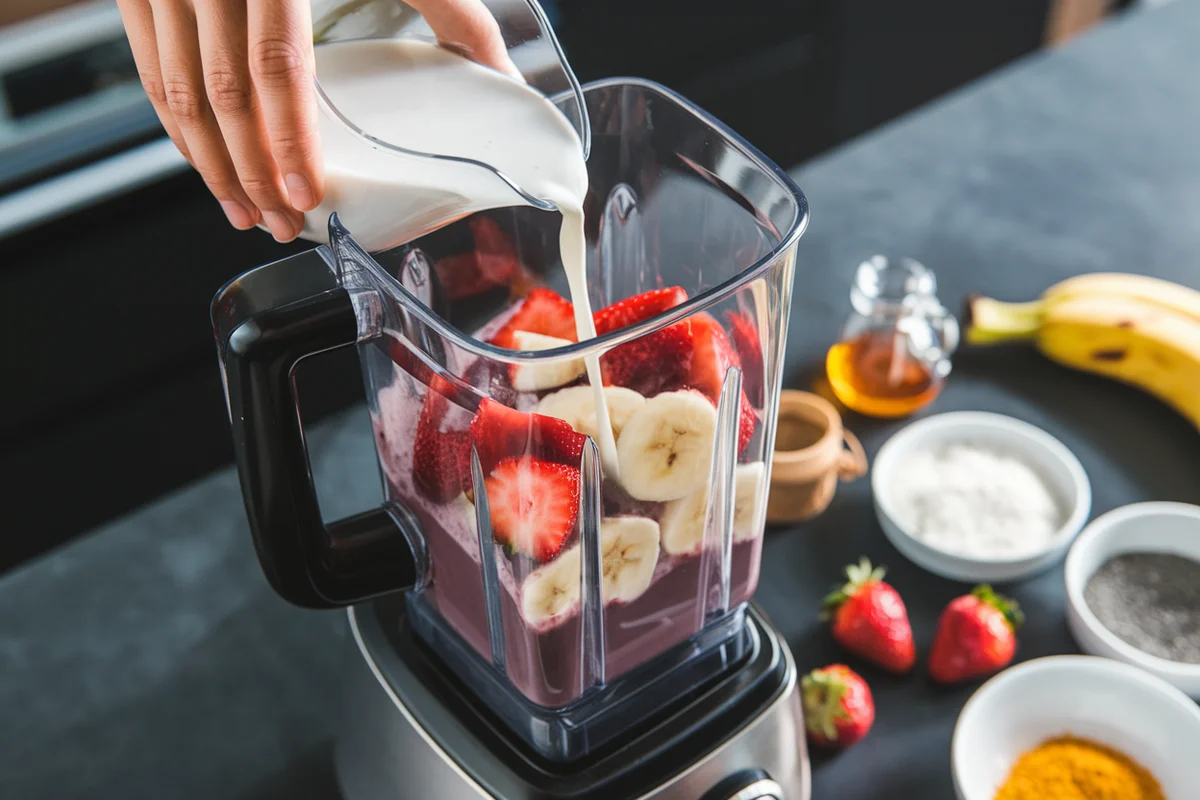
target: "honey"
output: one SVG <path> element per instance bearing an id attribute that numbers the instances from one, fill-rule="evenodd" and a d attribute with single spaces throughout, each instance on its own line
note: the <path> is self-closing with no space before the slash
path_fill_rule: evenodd
<path id="1" fill-rule="evenodd" d="M 935 374 L 932 366 L 911 354 L 907 345 L 907 337 L 896 330 L 867 330 L 854 338 L 835 344 L 827 353 L 826 368 L 829 381 L 834 394 L 848 408 L 871 417 L 901 417 L 912 413 L 934 400 L 944 386 L 944 378 Z"/>

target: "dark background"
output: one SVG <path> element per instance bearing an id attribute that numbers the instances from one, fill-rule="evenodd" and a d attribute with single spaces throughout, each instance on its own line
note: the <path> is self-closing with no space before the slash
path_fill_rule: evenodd
<path id="1" fill-rule="evenodd" d="M 6 351 L 0 403 L 0 471 L 9 526 L 0 546 L 1 572 L 231 461 L 232 455 L 207 306 L 221 284 L 244 270 L 309 246 L 275 244 L 265 233 L 232 231 L 196 175 L 188 173 L 0 242 L 0 291 L 5 299 L 0 338 Z M 1043 45 L 1049 0 L 744 0 L 738 3 L 568 0 L 547 4 L 570 60 L 582 81 L 620 74 L 648 77 L 676 89 L 730 125 L 783 167 L 794 166 Z M 300 374 L 304 415 L 311 422 L 362 397 L 362 388 L 352 353 L 317 359 Z"/>

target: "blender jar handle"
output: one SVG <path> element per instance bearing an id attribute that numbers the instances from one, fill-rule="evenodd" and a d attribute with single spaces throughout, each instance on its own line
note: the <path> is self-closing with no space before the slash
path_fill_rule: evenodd
<path id="1" fill-rule="evenodd" d="M 388 504 L 326 525 L 321 517 L 295 394 L 294 368 L 306 357 L 372 338 L 361 333 L 353 295 L 337 282 L 320 248 L 252 270 L 224 287 L 214 300 L 212 311 L 233 435 L 237 466 L 251 531 L 262 568 L 275 591 L 292 604 L 313 608 L 343 607 L 381 594 L 415 587 L 424 573 L 420 531 L 401 509 Z"/>

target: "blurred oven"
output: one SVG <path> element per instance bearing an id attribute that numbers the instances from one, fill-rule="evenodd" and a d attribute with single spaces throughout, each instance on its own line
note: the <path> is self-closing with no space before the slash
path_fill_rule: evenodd
<path id="1" fill-rule="evenodd" d="M 79 3 L 0 29 L 0 291 L 7 300 L 0 324 L 5 376 L 0 397 L 0 464 L 10 534 L 0 542 L 0 571 L 229 462 L 232 453 L 206 306 L 217 288 L 236 273 L 307 245 L 280 246 L 263 233 L 233 231 L 201 182 L 167 138 L 141 88 L 113 1 Z M 352 402 L 358 378 L 339 384 L 345 391 L 330 406 Z"/>

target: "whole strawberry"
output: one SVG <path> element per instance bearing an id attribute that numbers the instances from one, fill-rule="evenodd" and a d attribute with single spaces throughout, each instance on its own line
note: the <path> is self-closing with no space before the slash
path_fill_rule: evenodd
<path id="1" fill-rule="evenodd" d="M 970 594 L 953 599 L 941 613 L 929 658 L 929 673 L 934 680 L 943 683 L 952 683 L 977 678 L 997 671 L 1012 662 L 1016 647 L 1015 632 L 1023 622 L 1023 615 L 1015 602 L 994 593 L 990 586 L 980 584 Z"/>
<path id="2" fill-rule="evenodd" d="M 832 633 L 836 641 L 851 652 L 897 674 L 907 673 L 912 667 L 916 656 L 912 632 L 904 603 L 894 588 L 882 580 L 886 571 L 884 567 L 874 568 L 865 556 L 858 564 L 846 566 L 847 583 L 828 596 L 823 603 L 822 619 L 832 619 Z"/>
<path id="3" fill-rule="evenodd" d="M 869 687 L 861 677 L 845 665 L 836 664 L 814 670 L 802 679 L 802 702 L 808 739 L 815 744 L 825 746 L 844 747 L 854 744 L 867 734 L 873 723 L 875 715 L 874 701 Z"/>

